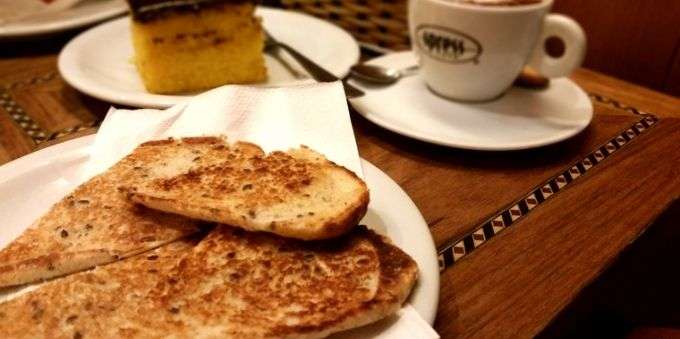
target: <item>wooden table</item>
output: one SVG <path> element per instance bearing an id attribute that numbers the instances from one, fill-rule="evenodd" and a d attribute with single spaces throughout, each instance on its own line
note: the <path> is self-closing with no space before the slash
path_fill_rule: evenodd
<path id="1" fill-rule="evenodd" d="M 429 145 L 384 130 L 353 113 L 353 120 L 361 155 L 382 169 L 403 187 L 419 207 L 430 227 L 437 246 L 443 250 L 440 260 L 442 265 L 440 306 L 435 328 L 444 337 L 528 337 L 536 335 L 590 283 L 600 275 L 680 194 L 680 100 L 583 69 L 573 74 L 573 79 L 591 94 L 596 108 L 595 121 L 585 132 L 567 142 L 535 150 L 516 152 L 472 152 Z M 0 63 L 0 164 L 45 146 L 88 131 L 102 119 L 109 104 L 80 94 L 63 82 L 56 71 L 56 55 L 67 36 L 40 43 L 0 43 Z M 614 142 L 609 151 L 606 143 Z"/>

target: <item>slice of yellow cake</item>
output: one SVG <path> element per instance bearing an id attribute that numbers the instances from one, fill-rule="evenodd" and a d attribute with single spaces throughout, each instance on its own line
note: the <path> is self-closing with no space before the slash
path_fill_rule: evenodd
<path id="1" fill-rule="evenodd" d="M 134 61 L 147 90 L 152 93 L 167 94 L 199 91 L 226 84 L 258 83 L 266 80 L 266 71 L 263 54 L 264 38 L 263 30 L 259 18 L 254 15 L 255 6 L 253 1 L 241 0 L 128 0 L 132 14 L 131 26 L 133 47 L 135 52 Z"/>

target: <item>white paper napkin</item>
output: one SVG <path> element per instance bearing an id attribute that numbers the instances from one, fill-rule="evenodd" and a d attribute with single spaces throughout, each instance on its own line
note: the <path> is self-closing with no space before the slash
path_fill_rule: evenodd
<path id="1" fill-rule="evenodd" d="M 378 322 L 370 325 L 332 335 L 329 339 L 352 339 L 361 338 L 384 339 L 437 339 L 441 337 L 434 330 L 417 312 L 412 306 L 407 304 L 403 307 L 394 315 Z"/>
<path id="2" fill-rule="evenodd" d="M 266 88 L 242 86 L 224 86 L 199 95 L 183 103 L 164 110 L 143 109 L 137 110 L 110 109 L 98 132 L 91 151 L 91 157 L 87 167 L 90 176 L 104 171 L 133 150 L 136 146 L 145 141 L 171 137 L 221 135 L 227 136 L 230 141 L 248 141 L 259 145 L 267 152 L 275 150 L 285 150 L 305 145 L 323 154 L 329 159 L 355 172 L 358 176 L 364 177 L 344 95 L 340 83 L 325 83 L 281 88 Z"/>
<path id="3" fill-rule="evenodd" d="M 199 95 L 185 102 L 164 110 L 143 109 L 129 110 L 111 108 L 101 126 L 89 151 L 90 156 L 81 175 L 88 178 L 104 171 L 128 154 L 141 143 L 150 140 L 172 137 L 224 135 L 231 141 L 248 141 L 259 145 L 267 152 L 275 150 L 286 150 L 303 144 L 323 154 L 329 159 L 355 172 L 358 176 L 363 177 L 361 162 L 355 141 L 344 91 L 340 82 L 280 88 L 268 88 L 241 86 L 224 86 Z M 439 338 L 434 329 L 408 304 L 397 314 L 376 324 L 337 335 L 341 338 L 373 337 L 383 339 L 412 338 Z"/>

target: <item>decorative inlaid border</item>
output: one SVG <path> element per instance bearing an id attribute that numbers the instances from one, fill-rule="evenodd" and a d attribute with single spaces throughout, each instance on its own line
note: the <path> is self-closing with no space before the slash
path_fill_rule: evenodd
<path id="1" fill-rule="evenodd" d="M 8 90 L 23 87 L 44 83 L 52 80 L 56 77 L 57 73 L 55 72 L 49 72 L 43 75 L 34 77 L 27 80 L 21 80 L 11 83 L 4 88 Z"/>
<path id="2" fill-rule="evenodd" d="M 48 135 L 46 131 L 28 115 L 26 113 L 23 108 L 18 105 L 13 99 L 8 90 L 4 89 L 0 89 L 0 105 L 9 115 L 18 126 L 37 144 L 39 144 L 47 140 Z"/>
<path id="3" fill-rule="evenodd" d="M 19 104 L 13 98 L 10 91 L 14 89 L 48 82 L 54 79 L 58 73 L 50 72 L 46 74 L 29 79 L 15 82 L 0 88 L 0 105 L 9 115 L 12 119 L 32 140 L 36 145 L 78 132 L 97 125 L 98 121 L 93 121 L 85 123 L 54 132 L 50 133 L 31 118 Z"/>
<path id="4" fill-rule="evenodd" d="M 89 122 L 84 123 L 74 126 L 66 128 L 56 132 L 51 133 L 46 141 L 50 141 L 76 133 L 93 127 L 98 127 L 100 121 L 93 120 Z"/>
<path id="5" fill-rule="evenodd" d="M 582 176 L 594 167 L 655 125 L 659 121 L 656 116 L 622 104 L 612 99 L 595 94 L 589 94 L 593 100 L 641 116 L 640 120 L 631 125 L 580 160 L 570 165 L 564 170 L 536 187 L 523 197 L 515 201 L 506 208 L 476 227 L 470 232 L 458 239 L 449 242 L 438 250 L 438 258 L 440 273 L 452 266 L 491 239 L 527 215 L 538 206 L 551 198 Z"/>

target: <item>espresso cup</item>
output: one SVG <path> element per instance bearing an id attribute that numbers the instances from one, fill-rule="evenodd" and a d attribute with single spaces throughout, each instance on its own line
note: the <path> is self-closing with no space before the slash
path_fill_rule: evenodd
<path id="1" fill-rule="evenodd" d="M 500 96 L 510 87 L 525 65 L 530 66 L 544 76 L 551 78 L 566 76 L 581 65 L 586 49 L 586 39 L 583 29 L 574 20 L 562 15 L 548 13 L 552 6 L 553 0 L 543 0 L 534 4 L 511 5 L 490 5 L 451 0 L 409 0 L 409 27 L 414 51 L 418 57 L 422 75 L 429 88 L 437 94 L 454 100 L 471 101 L 486 101 Z M 550 56 L 544 48 L 545 41 L 552 38 L 560 39 L 564 46 L 564 53 L 557 57 Z"/>

